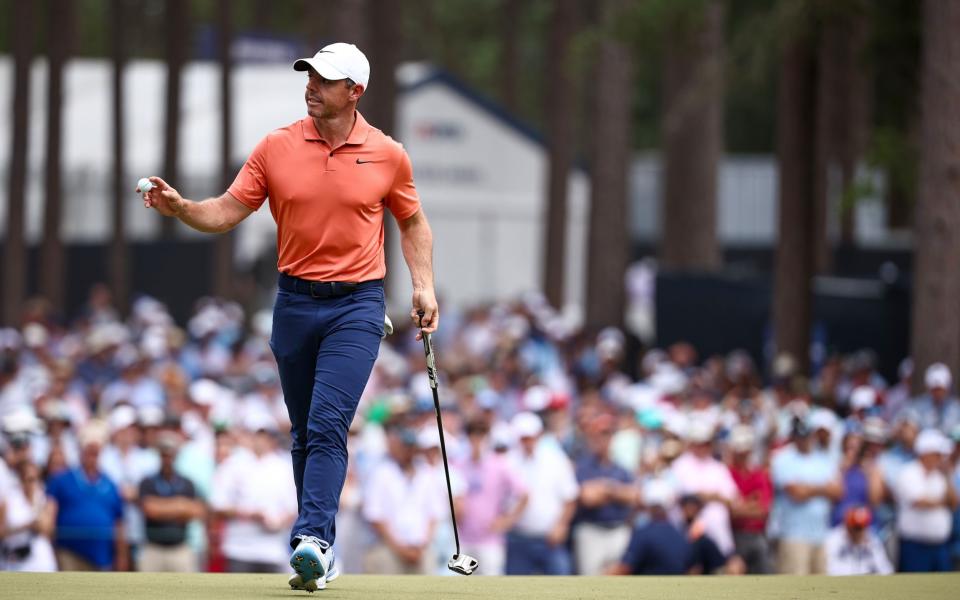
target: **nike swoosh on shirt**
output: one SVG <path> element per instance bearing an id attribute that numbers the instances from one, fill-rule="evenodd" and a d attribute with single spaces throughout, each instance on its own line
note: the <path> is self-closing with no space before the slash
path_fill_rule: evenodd
<path id="1" fill-rule="evenodd" d="M 356 160 L 356 164 L 362 164 L 380 162 L 382 161 L 377 160 L 365 160 L 358 158 Z"/>

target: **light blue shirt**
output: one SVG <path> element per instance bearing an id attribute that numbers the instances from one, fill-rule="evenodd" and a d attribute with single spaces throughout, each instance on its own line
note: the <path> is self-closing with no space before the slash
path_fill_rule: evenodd
<path id="1" fill-rule="evenodd" d="M 822 495 L 802 502 L 796 502 L 787 495 L 784 488 L 789 484 L 825 485 L 838 477 L 838 464 L 828 453 L 813 451 L 807 454 L 801 454 L 792 445 L 786 447 L 774 457 L 771 467 L 771 475 L 775 490 L 773 514 L 777 522 L 772 524 L 773 530 L 780 539 L 816 544 L 821 544 L 829 533 L 831 501 Z"/>

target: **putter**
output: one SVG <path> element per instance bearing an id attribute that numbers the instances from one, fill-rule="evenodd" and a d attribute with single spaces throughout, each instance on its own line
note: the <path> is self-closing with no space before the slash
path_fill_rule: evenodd
<path id="1" fill-rule="evenodd" d="M 449 570 L 462 575 L 471 575 L 478 567 L 477 559 L 461 553 L 447 457 L 445 443 L 438 392 L 435 360 L 429 333 L 422 332 L 422 319 L 424 315 L 424 311 L 419 311 L 420 325 L 427 365 L 427 371 L 434 402 L 440 439 L 440 445 L 445 475 L 456 546 L 456 552 L 447 564 Z"/>

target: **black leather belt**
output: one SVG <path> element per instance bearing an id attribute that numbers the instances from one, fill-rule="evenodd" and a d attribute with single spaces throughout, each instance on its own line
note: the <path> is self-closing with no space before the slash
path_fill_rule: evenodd
<path id="1" fill-rule="evenodd" d="M 328 298 L 344 296 L 359 290 L 374 287 L 383 287 L 383 279 L 358 282 L 322 282 L 305 280 L 282 273 L 279 274 L 278 287 L 284 290 L 317 298 Z"/>

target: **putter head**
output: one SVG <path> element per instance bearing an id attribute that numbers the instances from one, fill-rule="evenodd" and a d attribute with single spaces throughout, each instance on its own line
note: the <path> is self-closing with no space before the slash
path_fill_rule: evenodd
<path id="1" fill-rule="evenodd" d="M 470 575 L 478 568 L 478 561 L 474 558 L 464 554 L 460 554 L 452 556 L 448 563 L 448 569 L 456 573 L 463 575 Z"/>

